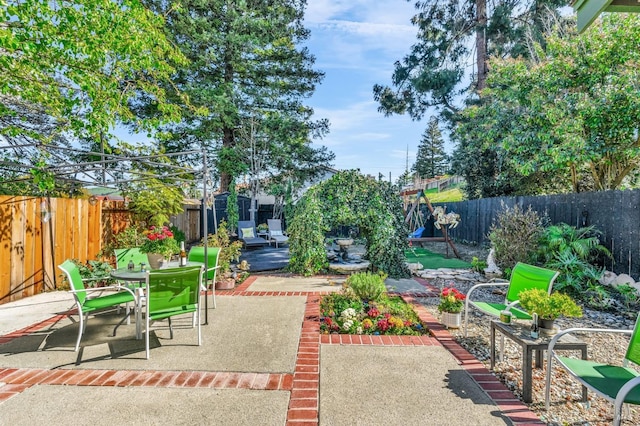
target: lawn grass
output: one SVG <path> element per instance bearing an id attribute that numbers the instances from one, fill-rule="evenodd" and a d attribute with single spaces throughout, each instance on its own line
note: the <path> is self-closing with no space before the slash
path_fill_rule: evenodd
<path id="1" fill-rule="evenodd" d="M 462 269 L 467 269 L 471 268 L 471 264 L 462 260 L 455 258 L 452 249 L 450 252 L 450 257 L 448 258 L 443 255 L 431 252 L 423 248 L 414 248 L 412 249 L 405 250 L 405 255 L 408 263 L 421 263 L 424 269 L 437 269 L 441 268 Z"/>

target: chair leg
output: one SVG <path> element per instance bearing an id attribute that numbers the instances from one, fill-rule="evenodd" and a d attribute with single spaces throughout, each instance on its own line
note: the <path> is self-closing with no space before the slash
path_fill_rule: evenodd
<path id="1" fill-rule="evenodd" d="M 78 352 L 81 339 L 84 332 L 84 325 L 85 321 L 84 319 L 84 315 L 80 309 L 79 314 L 79 330 L 77 340 L 74 351 Z"/>
<path id="2" fill-rule="evenodd" d="M 215 287 L 215 280 L 213 280 L 212 283 L 211 287 L 212 289 L 212 301 L 213 307 L 215 310 L 216 306 L 216 302 Z"/>
<path id="3" fill-rule="evenodd" d="M 168 318 L 168 319 L 170 334 L 170 339 L 173 339 L 173 333 L 171 317 Z"/>

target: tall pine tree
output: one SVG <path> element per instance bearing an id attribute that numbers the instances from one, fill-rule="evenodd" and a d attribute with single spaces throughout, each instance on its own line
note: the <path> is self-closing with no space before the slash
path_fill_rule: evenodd
<path id="1" fill-rule="evenodd" d="M 208 108 L 206 115 L 194 113 L 177 126 L 168 126 L 167 150 L 179 151 L 206 147 L 211 157 L 216 159 L 216 167 L 220 173 L 220 191 L 227 190 L 232 177 L 237 177 L 249 168 L 249 157 L 241 139 L 241 127 L 250 119 L 257 119 L 264 124 L 260 127 L 265 137 L 274 142 L 273 153 L 299 148 L 306 153 L 311 137 L 324 135 L 329 127 L 326 120 L 312 121 L 313 110 L 302 102 L 312 94 L 324 75 L 312 68 L 315 59 L 306 48 L 299 47 L 309 34 L 302 24 L 306 0 L 183 0 L 179 7 L 163 0 L 145 0 L 155 12 L 167 17 L 167 34 L 190 60 L 192 65 L 180 69 L 174 81 L 175 87 L 188 94 L 192 104 Z"/>
<path id="2" fill-rule="evenodd" d="M 416 161 L 412 168 L 421 178 L 432 178 L 439 175 L 445 174 L 449 168 L 449 158 L 444 149 L 444 141 L 438 125 L 438 119 L 433 115 L 429 122 L 428 126 L 423 135 L 418 149 Z"/>

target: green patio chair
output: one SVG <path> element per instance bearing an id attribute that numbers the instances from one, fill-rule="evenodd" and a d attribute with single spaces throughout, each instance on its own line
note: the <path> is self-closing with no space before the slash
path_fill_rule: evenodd
<path id="1" fill-rule="evenodd" d="M 206 264 L 207 269 L 204 287 L 206 292 L 207 282 L 211 280 L 212 288 L 212 297 L 213 307 L 216 308 L 215 289 L 215 284 L 216 274 L 219 267 L 218 262 L 221 251 L 221 248 L 217 247 L 207 247 L 206 254 L 207 261 Z M 205 247 L 196 246 L 191 248 L 188 254 L 188 261 L 200 262 L 205 263 Z"/>
<path id="2" fill-rule="evenodd" d="M 545 406 L 548 411 L 550 404 L 550 389 L 553 364 L 554 360 L 572 376 L 584 386 L 604 398 L 614 403 L 614 412 L 613 425 L 618 426 L 621 422 L 621 411 L 624 403 L 640 405 L 640 373 L 629 367 L 630 363 L 640 366 L 640 314 L 632 330 L 581 328 L 573 328 L 562 331 L 555 335 L 549 344 L 547 354 L 547 366 L 545 396 Z M 601 363 L 590 360 L 576 359 L 559 355 L 554 349 L 557 342 L 564 335 L 577 332 L 584 333 L 617 333 L 631 336 L 622 365 L 614 365 Z"/>
<path id="3" fill-rule="evenodd" d="M 141 253 L 137 247 L 132 248 L 114 249 L 116 260 L 116 265 L 118 269 L 123 269 L 128 267 L 129 261 L 133 261 L 133 262 L 138 269 L 141 263 L 148 263 L 147 253 Z"/>
<path id="4" fill-rule="evenodd" d="M 120 286 L 114 286 L 94 288 L 85 288 L 84 282 L 76 265 L 72 260 L 67 260 L 57 267 L 63 271 L 69 283 L 70 287 L 69 291 L 73 294 L 79 317 L 79 329 L 77 341 L 75 347 L 75 351 L 79 350 L 80 341 L 85 330 L 88 314 L 97 311 L 118 307 L 123 304 L 127 304 L 136 300 L 134 292 L 128 288 Z M 90 298 L 87 295 L 92 292 L 99 292 L 104 293 L 115 289 L 115 292 L 107 295 Z M 122 323 L 121 321 L 114 329 L 113 335 L 115 336 L 117 327 Z M 130 316 L 127 308 L 126 319 Z"/>
<path id="5" fill-rule="evenodd" d="M 525 311 L 515 307 L 519 304 L 518 296 L 522 291 L 536 288 L 541 289 L 550 293 L 554 282 L 560 272 L 518 262 L 514 267 L 509 281 L 499 282 L 482 283 L 471 287 L 466 296 L 464 314 L 465 312 L 464 331 L 465 337 L 467 336 L 469 308 L 472 307 L 488 315 L 496 317 L 500 317 L 500 312 L 506 310 L 511 312 L 513 318 L 525 320 L 531 320 L 531 315 Z M 508 286 L 505 299 L 502 303 L 497 303 L 478 301 L 472 300 L 472 294 L 476 289 L 491 286 Z"/>
<path id="6" fill-rule="evenodd" d="M 201 346 L 201 327 L 199 303 L 199 298 L 202 282 L 203 266 L 188 266 L 186 267 L 148 271 L 146 276 L 145 311 L 145 338 L 146 358 L 150 359 L 150 326 L 152 321 L 168 320 L 171 340 L 173 337 L 172 317 L 185 314 L 195 314 L 197 319 L 198 345 Z"/>

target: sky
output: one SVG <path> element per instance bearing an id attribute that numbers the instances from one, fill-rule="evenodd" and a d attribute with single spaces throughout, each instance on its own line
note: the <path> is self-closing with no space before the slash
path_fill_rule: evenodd
<path id="1" fill-rule="evenodd" d="M 409 169 L 414 164 L 420 139 L 428 123 L 429 113 L 420 121 L 412 121 L 408 115 L 397 115 L 386 117 L 377 110 L 378 104 L 373 98 L 373 87 L 375 83 L 390 86 L 395 61 L 400 60 L 409 53 L 411 47 L 416 41 L 417 29 L 409 22 L 415 13 L 414 2 L 403 0 L 308 0 L 305 16 L 305 27 L 312 32 L 306 45 L 316 58 L 315 69 L 325 73 L 325 77 L 312 96 L 306 103 L 314 109 L 316 118 L 327 118 L 330 123 L 330 134 L 313 143 L 325 146 L 337 155 L 332 165 L 337 169 L 359 169 L 362 173 L 377 176 L 381 173 L 388 179 L 390 172 L 393 182 L 405 171 L 407 163 L 407 149 Z M 453 147 L 446 145 L 449 154 Z"/>

